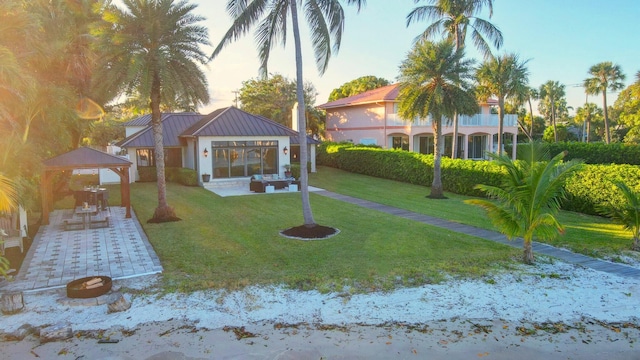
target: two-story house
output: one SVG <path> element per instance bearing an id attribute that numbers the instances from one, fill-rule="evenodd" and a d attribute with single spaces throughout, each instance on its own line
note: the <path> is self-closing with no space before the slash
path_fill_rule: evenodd
<path id="1" fill-rule="evenodd" d="M 399 84 L 394 84 L 320 105 L 317 107 L 326 110 L 326 138 L 331 141 L 349 141 L 355 143 L 379 145 L 384 148 L 396 148 L 428 154 L 433 153 L 433 131 L 430 118 L 411 121 L 401 119 L 398 115 L 398 100 Z M 472 116 L 459 115 L 458 157 L 466 159 L 485 159 L 487 152 L 496 152 L 498 140 L 498 115 L 491 112 L 491 107 L 497 105 L 497 100 L 490 99 L 485 103 L 480 104 L 479 113 Z M 518 128 L 516 115 L 504 115 L 503 144 L 516 144 Z M 453 127 L 448 119 L 443 119 L 444 155 L 450 156 L 452 152 Z M 515 145 L 511 154 L 515 156 Z"/>

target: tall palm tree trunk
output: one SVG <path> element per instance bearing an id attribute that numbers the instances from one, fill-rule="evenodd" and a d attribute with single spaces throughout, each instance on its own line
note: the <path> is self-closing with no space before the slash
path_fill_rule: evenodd
<path id="1" fill-rule="evenodd" d="M 440 116 L 436 119 L 433 119 L 432 125 L 434 132 L 434 175 L 430 193 L 429 198 L 440 199 L 445 198 L 443 192 L 443 188 L 441 178 L 441 168 L 442 146 L 441 142 L 442 132 L 442 120 Z"/>
<path id="2" fill-rule="evenodd" d="M 636 251 L 640 251 L 640 237 L 636 235 L 633 240 L 632 250 Z"/>
<path id="3" fill-rule="evenodd" d="M 603 112 L 604 116 L 605 134 L 605 140 L 608 145 L 611 141 L 611 140 L 608 115 L 607 103 L 606 92 L 606 87 L 603 91 Z"/>
<path id="4" fill-rule="evenodd" d="M 528 102 L 530 110 L 530 124 L 531 122 L 529 133 L 530 134 L 529 137 L 532 142 L 533 140 L 534 132 L 534 117 L 532 109 L 532 106 L 531 97 L 529 97 Z"/>
<path id="5" fill-rule="evenodd" d="M 504 97 L 500 97 L 499 99 L 498 108 L 498 115 L 499 119 L 498 128 L 498 156 L 502 156 L 503 138 L 503 131 L 504 109 Z"/>
<path id="6" fill-rule="evenodd" d="M 308 227 L 312 227 L 316 225 L 312 212 L 309 198 L 308 179 L 308 152 L 306 128 L 306 120 L 305 113 L 306 105 L 304 100 L 303 83 L 302 57 L 300 35 L 298 20 L 296 0 L 290 0 L 290 4 L 295 48 L 296 68 L 296 87 L 298 106 L 298 124 L 300 151 L 300 167 L 301 171 L 300 176 L 302 204 L 303 210 L 304 225 Z"/>
<path id="7" fill-rule="evenodd" d="M 154 74 L 150 97 L 150 105 L 152 112 L 152 128 L 154 140 L 155 154 L 155 161 L 157 176 L 158 198 L 158 205 L 151 220 L 154 222 L 161 222 L 170 220 L 175 215 L 172 209 L 168 206 L 166 198 L 165 163 L 164 159 L 163 136 L 163 128 L 161 119 L 160 104 L 160 81 L 158 73 Z"/>
<path id="8" fill-rule="evenodd" d="M 586 143 L 589 143 L 590 141 L 590 128 L 591 126 L 590 115 L 587 115 L 586 124 Z"/>
<path id="9" fill-rule="evenodd" d="M 458 153 L 458 148 L 459 144 L 458 143 L 459 121 L 459 116 L 456 110 L 453 115 L 453 124 L 452 147 L 452 151 L 451 158 L 456 160 Z M 455 50 L 458 51 L 460 50 L 464 43 L 462 38 L 462 34 L 457 26 L 454 35 L 456 40 L 455 45 Z"/>
<path id="10" fill-rule="evenodd" d="M 552 115 L 552 122 L 554 133 L 554 140 L 556 144 L 558 141 L 558 137 L 556 123 L 555 104 L 554 105 L 555 100 L 553 100 L 551 104 L 552 112 L 551 117 Z"/>

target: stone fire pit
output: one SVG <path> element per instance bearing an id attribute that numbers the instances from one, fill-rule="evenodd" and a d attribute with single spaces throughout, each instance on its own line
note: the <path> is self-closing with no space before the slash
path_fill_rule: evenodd
<path id="1" fill-rule="evenodd" d="M 77 279 L 67 284 L 66 288 L 67 292 L 67 297 L 72 298 L 92 298 L 100 296 L 109 292 L 112 288 L 112 279 L 107 276 L 91 276 L 93 277 L 88 277 Z"/>

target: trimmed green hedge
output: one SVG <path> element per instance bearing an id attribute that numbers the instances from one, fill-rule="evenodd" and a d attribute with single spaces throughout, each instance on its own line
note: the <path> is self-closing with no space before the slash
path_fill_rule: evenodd
<path id="1" fill-rule="evenodd" d="M 323 143 L 319 148 L 317 156 L 318 164 L 337 168 L 352 172 L 426 186 L 431 186 L 433 179 L 433 156 L 397 150 L 387 150 L 353 145 L 349 143 Z M 640 193 L 640 167 L 631 165 L 585 165 L 583 170 L 571 177 L 566 184 L 567 199 L 563 203 L 562 209 L 597 215 L 599 207 L 617 206 L 625 200 L 611 181 L 615 179 L 623 181 L 631 188 Z M 501 186 L 504 170 L 490 161 L 451 159 L 444 157 L 441 165 L 443 186 L 445 191 L 471 196 L 485 196 L 473 187 L 478 184 Z"/>
<path id="2" fill-rule="evenodd" d="M 190 186 L 197 186 L 198 184 L 197 172 L 193 169 L 173 167 L 165 167 L 165 175 L 166 181 L 179 183 L 183 185 Z M 137 169 L 140 177 L 140 182 L 153 182 L 157 181 L 156 167 L 142 167 Z"/>
<path id="3" fill-rule="evenodd" d="M 551 154 L 557 154 L 567 149 L 568 153 L 566 160 L 577 159 L 581 159 L 587 164 L 619 164 L 640 165 L 640 146 L 621 143 L 612 143 L 608 144 L 602 143 L 563 142 L 551 143 L 547 144 Z"/>

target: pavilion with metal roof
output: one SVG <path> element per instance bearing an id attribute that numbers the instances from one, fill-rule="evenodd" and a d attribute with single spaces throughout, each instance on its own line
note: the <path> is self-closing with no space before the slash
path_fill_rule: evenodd
<path id="1" fill-rule="evenodd" d="M 43 225 L 49 224 L 49 217 L 50 213 L 53 209 L 53 195 L 52 182 L 53 176 L 56 172 L 61 171 L 79 169 L 86 169 L 107 168 L 119 175 L 120 179 L 121 206 L 126 208 L 126 218 L 131 218 L 130 201 L 130 180 L 129 171 L 132 164 L 129 160 L 97 150 L 86 147 L 82 147 L 43 161 L 44 167 L 41 180 L 41 188 L 43 219 Z"/>

